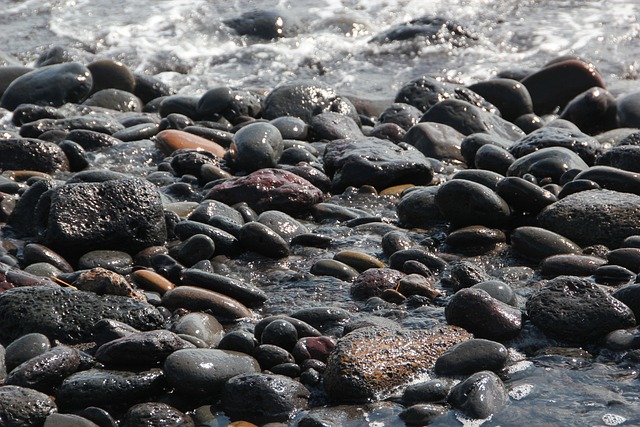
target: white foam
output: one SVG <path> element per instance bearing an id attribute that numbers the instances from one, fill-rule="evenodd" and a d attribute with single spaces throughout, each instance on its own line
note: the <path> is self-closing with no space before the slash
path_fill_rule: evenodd
<path id="1" fill-rule="evenodd" d="M 512 399 L 516 400 L 520 400 L 528 396 L 534 388 L 534 385 L 530 384 L 521 384 L 511 388 L 509 391 L 509 395 Z"/>
<path id="2" fill-rule="evenodd" d="M 603 415 L 602 420 L 605 424 L 607 426 L 617 426 L 622 424 L 627 421 L 624 417 L 617 415 L 608 413 L 608 414 Z"/>

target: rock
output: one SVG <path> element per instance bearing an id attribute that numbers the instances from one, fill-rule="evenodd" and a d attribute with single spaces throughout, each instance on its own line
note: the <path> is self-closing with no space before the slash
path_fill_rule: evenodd
<path id="1" fill-rule="evenodd" d="M 307 408 L 310 393 L 301 383 L 284 376 L 259 373 L 248 373 L 235 376 L 225 383 L 222 395 L 222 407 L 226 414 L 262 424 L 266 422 L 285 421 L 291 418 L 295 412 Z M 246 402 L 253 402 L 248 406 Z"/>
<path id="2" fill-rule="evenodd" d="M 101 319 L 93 326 L 94 340 L 97 347 L 98 347 L 106 343 L 120 338 L 139 333 L 140 331 L 133 327 L 122 322 L 110 319 Z"/>
<path id="3" fill-rule="evenodd" d="M 513 230 L 511 234 L 511 242 L 512 246 L 517 252 L 530 259 L 539 260 L 555 255 L 566 254 L 577 254 L 581 252 L 580 247 L 560 234 L 538 227 L 523 226 Z"/>
<path id="4" fill-rule="evenodd" d="M 164 330 L 151 331 L 136 333 L 108 342 L 99 347 L 95 355 L 96 359 L 106 366 L 128 366 L 149 367 L 158 363 L 162 363 L 169 355 L 178 350 L 188 348 L 193 348 L 192 344 L 182 339 L 172 332 Z"/>
<path id="5" fill-rule="evenodd" d="M 271 344 L 282 348 L 288 351 L 291 351 L 298 341 L 298 336 L 296 328 L 291 323 L 284 319 L 276 319 L 265 326 L 265 327 L 261 335 L 261 344 Z"/>
<path id="6" fill-rule="evenodd" d="M 310 273 L 317 276 L 329 276 L 337 278 L 344 281 L 351 281 L 358 276 L 358 271 L 345 263 L 331 259 L 322 259 L 315 262 L 310 269 Z"/>
<path id="7" fill-rule="evenodd" d="M 256 324 L 254 333 L 257 339 L 261 340 L 263 331 L 265 327 L 273 321 L 282 319 L 292 324 L 296 329 L 297 333 L 300 338 L 305 337 L 319 337 L 322 335 L 320 331 L 304 321 L 293 317 L 287 316 L 268 316 Z"/>
<path id="8" fill-rule="evenodd" d="M 452 288 L 456 292 L 462 289 L 470 287 L 490 279 L 482 265 L 473 263 L 465 260 L 460 260 L 449 263 L 449 277 L 443 280 L 443 284 Z"/>
<path id="9" fill-rule="evenodd" d="M 332 353 L 335 348 L 336 343 L 336 339 L 324 336 L 322 337 L 304 337 L 299 340 L 292 349 L 292 353 L 297 363 L 303 364 L 306 361 L 311 359 L 326 363 L 330 354 Z"/>
<path id="10" fill-rule="evenodd" d="M 596 157 L 599 153 L 600 147 L 596 139 L 576 130 L 558 127 L 544 127 L 530 133 L 516 141 L 509 149 L 510 153 L 519 158 L 545 148 L 556 147 L 561 147 L 566 148 L 576 153 L 584 160 L 587 165 L 593 165 Z"/>
<path id="11" fill-rule="evenodd" d="M 435 197 L 436 204 L 446 219 L 457 226 L 480 225 L 499 228 L 508 223 L 510 216 L 510 208 L 506 202 L 488 187 L 477 183 L 465 180 L 451 180 L 440 186 Z M 459 208 L 464 205 L 466 209 Z"/>
<path id="12" fill-rule="evenodd" d="M 438 208 L 435 201 L 435 196 L 439 188 L 436 186 L 430 186 L 426 187 L 419 187 L 403 194 L 400 200 L 396 206 L 396 210 L 399 222 L 402 227 L 409 228 L 426 228 L 436 223 L 444 221 L 444 217 Z"/>
<path id="13" fill-rule="evenodd" d="M 362 138 L 363 134 L 358 125 L 351 117 L 334 112 L 324 112 L 314 116 L 311 120 L 310 127 L 312 134 L 316 139 L 321 140 L 352 139 Z"/>
<path id="14" fill-rule="evenodd" d="M 13 111 L 19 104 L 29 104 L 48 105 L 59 107 L 66 103 L 79 103 L 89 94 L 93 81 L 92 76 L 88 68 L 76 62 L 64 63 L 41 67 L 22 75 L 14 80 L 6 89 L 0 100 L 0 107 Z"/>
<path id="15" fill-rule="evenodd" d="M 508 340 L 516 337 L 522 329 L 522 315 L 520 310 L 490 296 L 486 291 L 476 288 L 466 288 L 458 291 L 449 301 L 445 309 L 445 316 L 448 324 L 459 326 L 464 328 L 478 338 L 500 341 Z"/>
<path id="16" fill-rule="evenodd" d="M 133 259 L 128 253 L 115 250 L 98 250 L 85 253 L 78 259 L 78 268 L 84 270 L 99 269 L 108 271 L 123 275 L 131 273 L 133 264 Z"/>
<path id="17" fill-rule="evenodd" d="M 394 103 L 389 106 L 380 114 L 379 121 L 380 123 L 385 124 L 389 123 L 396 124 L 405 130 L 407 130 L 418 123 L 423 113 L 417 108 L 411 105 L 404 103 Z"/>
<path id="18" fill-rule="evenodd" d="M 460 23 L 455 21 L 435 16 L 424 16 L 393 27 L 390 29 L 376 35 L 369 41 L 379 43 L 386 43 L 417 38 L 425 41 L 427 45 L 446 43 L 450 43 L 455 47 L 467 46 L 470 41 L 477 40 L 477 36 Z"/>
<path id="19" fill-rule="evenodd" d="M 55 250 L 62 254 L 79 254 L 98 249 L 119 249 L 124 248 L 134 253 L 149 246 L 162 245 L 167 238 L 163 207 L 156 187 L 147 181 L 139 178 L 132 179 L 68 185 L 57 187 L 41 197 L 36 208 L 36 214 L 38 226 L 38 239 L 42 244 Z"/>
<path id="20" fill-rule="evenodd" d="M 43 426 L 47 416 L 57 412 L 57 408 L 56 404 L 52 398 L 45 394 L 28 388 L 10 385 L 0 387 L 0 420 L 7 426 L 25 427 L 30 426 Z"/>
<path id="21" fill-rule="evenodd" d="M 283 151 L 283 139 L 278 129 L 274 126 L 268 123 L 252 123 L 240 129 L 234 136 L 232 145 L 230 149 L 230 155 L 233 160 L 235 166 L 239 169 L 249 172 L 253 172 L 259 169 L 275 167 Z"/>
<path id="22" fill-rule="evenodd" d="M 512 122 L 520 116 L 533 112 L 533 105 L 531 97 L 527 88 L 523 84 L 516 80 L 503 78 L 496 78 L 472 84 L 467 88 L 477 93 L 489 102 L 497 107 L 504 119 Z"/>
<path id="23" fill-rule="evenodd" d="M 173 230 L 177 237 L 184 240 L 196 235 L 203 235 L 209 238 L 213 241 L 214 251 L 214 255 L 223 254 L 233 256 L 238 255 L 242 250 L 240 243 L 237 237 L 219 228 L 201 222 L 187 220 L 177 223 Z M 227 218 L 227 217 L 217 213 L 216 218 L 211 218 L 208 222 L 216 223 L 217 219 L 222 217 Z M 239 232 L 240 224 L 237 224 L 238 232 L 239 237 Z M 230 220 L 235 224 L 235 220 Z M 240 218 L 241 223 L 244 221 Z"/>
<path id="24" fill-rule="evenodd" d="M 637 128 L 640 124 L 640 92 L 633 92 L 620 97 L 617 102 L 617 114 L 619 127 Z"/>
<path id="25" fill-rule="evenodd" d="M 472 289 L 480 289 L 485 291 L 492 297 L 507 304 L 517 308 L 518 306 L 518 299 L 516 295 L 509 285 L 499 280 L 487 280 L 474 284 L 476 285 L 471 286 Z"/>
<path id="26" fill-rule="evenodd" d="M 439 378 L 426 381 L 410 384 L 405 390 L 402 397 L 403 402 L 407 405 L 414 405 L 419 403 L 436 402 L 440 402 L 445 401 L 455 383 L 454 380 L 446 378 Z"/>
<path id="27" fill-rule="evenodd" d="M 613 147 L 607 150 L 596 158 L 595 164 L 597 165 L 610 166 L 619 169 L 621 169 L 632 172 L 640 172 L 640 146 L 628 145 L 620 145 L 622 146 Z"/>
<path id="28" fill-rule="evenodd" d="M 448 412 L 447 408 L 441 405 L 429 404 L 417 404 L 409 407 L 404 410 L 399 414 L 399 418 L 403 420 L 408 425 L 429 425 L 437 418 L 444 415 Z"/>
<path id="29" fill-rule="evenodd" d="M 471 418 L 480 419 L 485 419 L 500 412 L 509 401 L 509 397 L 506 388 L 500 378 L 492 372 L 488 371 L 482 371 L 471 376 L 454 387 L 451 392 L 449 402 L 456 408 L 460 410 L 466 415 Z"/>
<path id="30" fill-rule="evenodd" d="M 0 69 L 0 98 L 1 98 L 8 86 L 17 78 L 33 70 L 33 68 L 19 65 L 16 62 L 16 65 L 4 65 Z"/>
<path id="31" fill-rule="evenodd" d="M 47 173 L 53 173 L 63 171 L 70 171 L 70 166 L 69 161 L 63 150 L 56 144 L 36 139 L 26 138 L 9 138 L 7 139 L 0 139 L 0 169 L 5 170 L 32 170 Z"/>
<path id="32" fill-rule="evenodd" d="M 379 296 L 387 289 L 394 289 L 397 285 L 398 280 L 405 274 L 397 270 L 392 269 L 374 268 L 362 272 L 355 280 L 351 288 L 351 294 L 354 299 L 359 299 L 364 300 L 375 296 Z"/>
<path id="33" fill-rule="evenodd" d="M 152 76 L 134 73 L 135 81 L 135 88 L 133 93 L 140 98 L 143 103 L 146 104 L 153 100 L 165 96 L 173 95 L 173 89 L 157 78 Z"/>
<path id="34" fill-rule="evenodd" d="M 577 125 L 585 134 L 594 135 L 619 127 L 617 113 L 618 109 L 615 96 L 605 89 L 598 87 L 593 87 L 578 95 L 570 101 L 562 111 L 560 118 L 568 120 Z"/>
<path id="35" fill-rule="evenodd" d="M 428 330 L 404 330 L 396 331 L 375 327 L 369 327 L 358 329 L 340 339 L 328 360 L 324 377 L 326 390 L 332 400 L 346 402 L 381 399 L 400 386 L 414 379 L 432 369 L 436 359 L 449 347 L 470 338 L 469 334 L 458 328 L 445 326 L 440 328 Z"/>
<path id="36" fill-rule="evenodd" d="M 190 285 L 205 288 L 212 291 L 218 292 L 234 299 L 247 306 L 252 307 L 260 306 L 269 298 L 264 291 L 253 285 L 234 278 L 193 268 L 183 270 L 181 280 L 184 285 Z"/>
<path id="37" fill-rule="evenodd" d="M 614 292 L 611 296 L 616 299 L 620 301 L 627 306 L 632 310 L 634 314 L 636 319 L 640 318 L 640 284 L 632 284 L 620 288 Z"/>
<path id="38" fill-rule="evenodd" d="M 165 293 L 162 298 L 162 305 L 173 311 L 178 308 L 184 308 L 191 311 L 199 311 L 210 310 L 212 314 L 218 319 L 227 320 L 248 317 L 252 314 L 248 308 L 236 300 L 220 293 L 197 287 L 191 286 L 179 286 Z"/>
<path id="39" fill-rule="evenodd" d="M 596 283 L 611 286 L 618 286 L 627 284 L 631 281 L 635 280 L 637 276 L 635 273 L 621 266 L 615 265 L 604 265 L 599 267 L 593 274 L 593 277 Z"/>
<path id="40" fill-rule="evenodd" d="M 624 267 L 628 269 L 637 274 L 640 273 L 640 248 L 619 248 L 611 251 L 607 254 L 607 258 L 608 264 L 617 265 Z"/>
<path id="41" fill-rule="evenodd" d="M 247 249 L 268 257 L 279 259 L 289 256 L 289 247 L 286 240 L 266 225 L 258 222 L 248 222 L 241 227 L 240 234 L 240 243 Z"/>
<path id="42" fill-rule="evenodd" d="M 560 177 L 566 172 L 570 170 L 586 170 L 589 166 L 574 152 L 566 148 L 560 147 L 551 147 L 549 148 L 543 148 L 521 157 L 511 164 L 507 171 L 507 176 L 513 176 L 522 177 L 527 174 L 531 174 L 539 181 L 547 177 L 551 178 L 554 183 L 560 182 Z"/>
<path id="43" fill-rule="evenodd" d="M 98 424 L 78 415 L 70 414 L 63 414 L 55 413 L 48 416 L 45 422 L 44 427 L 98 427 Z"/>
<path id="44" fill-rule="evenodd" d="M 503 139 L 491 134 L 485 133 L 474 133 L 464 138 L 461 143 L 460 147 L 462 156 L 469 167 L 475 167 L 475 157 L 479 149 L 486 145 L 494 145 L 502 149 L 507 150 L 513 143 L 512 141 Z"/>
<path id="45" fill-rule="evenodd" d="M 640 196 L 640 173 L 632 172 L 608 166 L 594 166 L 577 174 L 574 179 L 577 180 L 589 180 L 595 182 L 602 188 L 619 192 L 636 194 Z"/>
<path id="46" fill-rule="evenodd" d="M 365 138 L 356 140 L 337 140 L 330 142 L 327 146 L 323 157 L 325 171 L 332 180 L 332 189 L 336 192 L 340 192 L 349 186 L 359 187 L 363 185 L 370 185 L 379 190 L 395 185 L 410 183 L 419 185 L 431 183 L 433 175 L 431 164 L 418 150 L 406 150 L 388 141 L 375 138 Z"/>
<path id="47" fill-rule="evenodd" d="M 298 24 L 294 17 L 282 11 L 256 9 L 244 13 L 240 16 L 236 18 L 227 19 L 223 21 L 226 25 L 234 29 L 240 35 L 248 35 L 263 39 L 270 39 L 295 36 L 298 31 Z"/>
<path id="48" fill-rule="evenodd" d="M 516 159 L 513 155 L 503 148 L 490 144 L 485 144 L 477 150 L 474 160 L 475 166 L 480 169 L 488 170 L 506 176 L 509 168 L 515 161 Z"/>
<path id="49" fill-rule="evenodd" d="M 336 335 L 335 330 L 343 326 L 352 316 L 349 311 L 337 307 L 329 306 L 318 306 L 299 310 L 298 310 L 291 314 L 291 317 L 309 325 L 317 329 L 326 335 Z M 313 334 L 307 334 L 307 336 L 316 336 L 314 331 Z"/>
<path id="50" fill-rule="evenodd" d="M 256 373 L 260 371 L 260 366 L 254 358 L 246 354 L 233 351 L 218 349 L 184 349 L 175 352 L 168 356 L 163 365 L 167 383 L 176 389 L 176 391 L 186 396 L 198 397 L 207 396 L 211 398 L 216 397 L 221 393 L 226 382 L 237 375 L 249 373 Z"/>
<path id="51" fill-rule="evenodd" d="M 614 330 L 635 326 L 635 318 L 631 309 L 621 302 L 613 297 L 608 295 L 596 285 L 587 280 L 571 276 L 560 276 L 546 282 L 543 287 L 528 298 L 526 306 L 530 320 L 548 336 L 554 338 L 574 343 L 591 342 L 601 338 L 608 333 Z"/>
<path id="52" fill-rule="evenodd" d="M 554 277 L 562 275 L 585 276 L 590 276 L 596 273 L 597 269 L 608 261 L 598 257 L 572 254 L 566 255 L 555 255 L 545 258 L 540 265 L 540 273 L 546 277 Z"/>
<path id="53" fill-rule="evenodd" d="M 170 155 L 176 150 L 191 149 L 205 151 L 209 152 L 220 158 L 224 157 L 226 153 L 226 149 L 221 145 L 207 139 L 181 130 L 171 129 L 161 130 L 156 136 L 155 140 L 159 147 L 165 154 Z"/>
<path id="54" fill-rule="evenodd" d="M 40 333 L 28 333 L 14 340 L 6 347 L 4 356 L 3 356 L 7 371 L 10 372 L 19 365 L 33 358 L 41 355 L 49 351 L 51 347 L 49 339 L 44 335 Z"/>
<path id="55" fill-rule="evenodd" d="M 465 180 L 474 182 L 485 186 L 495 192 L 497 190 L 497 186 L 498 182 L 505 178 L 503 176 L 491 171 L 476 169 L 464 169 L 456 172 L 451 178 L 451 180 Z"/>
<path id="56" fill-rule="evenodd" d="M 582 246 L 602 244 L 610 248 L 617 248 L 626 237 L 640 233 L 640 212 L 636 209 L 640 201 L 640 196 L 608 190 L 592 190 L 576 193 L 568 196 L 549 206 L 538 215 L 537 220 L 542 227 L 555 232 L 564 233 L 565 237 Z"/>
<path id="57" fill-rule="evenodd" d="M 476 133 L 487 133 L 510 141 L 514 141 L 524 136 L 524 132 L 514 125 L 508 122 L 497 115 L 483 110 L 467 102 L 454 99 L 447 99 L 436 104 L 430 108 L 421 118 L 420 122 L 432 122 L 441 123 L 449 126 L 466 136 Z"/>
<path id="58" fill-rule="evenodd" d="M 73 344 L 91 341 L 93 334 L 93 325 L 102 319 L 111 319 L 120 321 L 141 330 L 158 329 L 164 322 L 164 318 L 158 310 L 149 304 L 126 297 L 116 296 L 99 296 L 93 293 L 78 291 L 68 288 L 59 288 L 47 286 L 32 286 L 6 290 L 0 293 L 0 320 L 4 326 L 0 331 L 0 342 L 10 341 L 28 333 L 37 332 L 64 343 Z"/>
<path id="59" fill-rule="evenodd" d="M 501 344 L 496 342 L 482 339 L 472 339 L 457 344 L 446 351 L 437 359 L 434 368 L 434 372 L 439 375 L 452 376 L 473 374 L 480 371 L 486 370 L 496 372 L 500 371 L 506 367 L 509 360 L 509 354 L 507 348 Z"/>
<path id="60" fill-rule="evenodd" d="M 87 130 L 105 133 L 110 135 L 124 129 L 124 126 L 118 122 L 113 118 L 104 115 L 99 117 L 83 116 L 59 119 L 42 119 L 32 122 L 23 124 L 20 128 L 20 135 L 30 138 L 41 138 L 48 132 L 61 132 L 76 130 Z"/>
<path id="61" fill-rule="evenodd" d="M 433 300 L 441 295 L 441 292 L 434 287 L 430 280 L 418 274 L 409 274 L 406 276 L 401 278 L 398 282 L 397 287 L 397 291 L 408 298 L 413 295 L 417 295 L 429 298 L 429 300 Z"/>
<path id="62" fill-rule="evenodd" d="M 312 205 L 322 201 L 324 195 L 321 191 L 306 180 L 292 173 L 277 169 L 262 169 L 247 176 L 227 180 L 215 186 L 207 193 L 206 198 L 220 201 L 229 205 L 245 202 L 256 212 L 263 212 L 269 210 L 279 210 L 295 217 L 307 213 Z"/>
<path id="63" fill-rule="evenodd" d="M 199 339 L 206 343 L 209 347 L 214 348 L 219 344 L 224 334 L 223 326 L 219 323 L 215 317 L 206 313 L 197 312 L 187 314 L 179 318 L 176 322 L 171 325 L 171 331 L 177 334 L 191 336 Z"/>
<path id="64" fill-rule="evenodd" d="M 7 377 L 5 384 L 26 387 L 46 393 L 52 393 L 62 382 L 65 378 L 79 370 L 81 366 L 81 359 L 80 352 L 76 349 L 60 345 L 49 351 L 29 359 L 12 370 Z"/>
<path id="65" fill-rule="evenodd" d="M 446 268 L 447 264 L 442 258 L 435 254 L 415 247 L 414 249 L 400 250 L 393 253 L 389 258 L 389 266 L 393 269 L 402 270 L 407 262 L 408 261 L 416 261 L 422 264 L 429 269 L 435 272 L 443 271 Z"/>
<path id="66" fill-rule="evenodd" d="M 403 141 L 415 147 L 427 157 L 434 158 L 440 160 L 451 160 L 464 161 L 460 148 L 464 135 L 453 128 L 445 124 L 427 122 L 425 123 L 419 123 L 409 128 L 403 139 Z"/>
<path id="67" fill-rule="evenodd" d="M 456 230 L 447 235 L 446 244 L 456 251 L 473 255 L 488 252 L 494 249 L 498 246 L 506 242 L 506 237 L 503 232 L 497 229 L 480 226 L 467 226 Z"/>
<path id="68" fill-rule="evenodd" d="M 354 105 L 344 98 L 339 97 L 332 88 L 313 81 L 296 81 L 281 84 L 272 90 L 264 100 L 262 116 L 268 120 L 272 120 L 284 116 L 291 116 L 300 118 L 306 123 L 310 123 L 313 116 L 324 112 L 331 111 L 351 116 L 358 124 L 359 120 Z"/>
<path id="69" fill-rule="evenodd" d="M 140 112 L 142 109 L 142 102 L 136 96 L 129 92 L 117 89 L 110 88 L 108 89 L 103 89 L 94 93 L 82 103 L 84 105 L 105 108 L 112 110 L 123 112 Z"/>
<path id="70" fill-rule="evenodd" d="M 103 89 L 112 88 L 128 92 L 133 93 L 136 87 L 136 78 L 129 68 L 120 62 L 111 60 L 98 60 L 90 63 L 87 67 L 91 73 L 93 81 L 91 93 L 95 93 Z"/>
<path id="71" fill-rule="evenodd" d="M 254 349 L 253 356 L 258 362 L 262 370 L 270 370 L 275 366 L 283 364 L 289 364 L 295 362 L 293 355 L 285 349 L 275 345 L 267 344 L 261 344 Z"/>
<path id="72" fill-rule="evenodd" d="M 557 199 L 555 195 L 537 185 L 519 177 L 507 177 L 500 180 L 496 186 L 496 193 L 501 197 L 515 210 L 534 214 L 538 213 L 547 206 L 557 201 Z"/>
<path id="73" fill-rule="evenodd" d="M 170 255 L 186 266 L 192 266 L 200 261 L 212 259 L 216 250 L 214 241 L 209 236 L 202 234 L 196 234 L 189 237 L 176 246 L 171 249 Z"/>
<path id="74" fill-rule="evenodd" d="M 340 262 L 344 263 L 360 272 L 362 272 L 370 268 L 384 268 L 384 263 L 372 255 L 363 252 L 344 250 L 335 254 L 333 259 Z"/>
<path id="75" fill-rule="evenodd" d="M 563 109 L 574 97 L 595 86 L 605 89 L 605 84 L 602 77 L 596 70 L 594 65 L 580 60 L 571 59 L 548 65 L 524 78 L 521 82 L 528 90 L 532 98 L 534 112 L 539 115 L 553 113 L 556 108 Z"/>
<path id="76" fill-rule="evenodd" d="M 102 406 L 115 407 L 123 405 L 131 405 L 145 400 L 162 391 L 166 385 L 162 370 L 158 369 L 136 372 L 93 369 L 78 372 L 66 378 L 56 393 L 56 401 L 61 408 L 85 408 L 89 406 Z"/>
<path id="77" fill-rule="evenodd" d="M 128 409 L 123 419 L 122 426 L 127 427 L 155 426 L 160 427 L 194 427 L 194 423 L 191 417 L 171 406 L 164 403 L 154 402 L 148 402 L 135 405 Z"/>

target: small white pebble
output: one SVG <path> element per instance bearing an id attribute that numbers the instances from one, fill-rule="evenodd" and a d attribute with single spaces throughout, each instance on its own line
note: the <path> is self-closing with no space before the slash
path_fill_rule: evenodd
<path id="1" fill-rule="evenodd" d="M 606 426 L 615 426 L 623 424 L 626 420 L 627 419 L 623 417 L 618 415 L 608 413 L 608 414 L 603 415 L 602 419 Z"/>
<path id="2" fill-rule="evenodd" d="M 534 387 L 532 384 L 522 384 L 512 388 L 509 392 L 509 396 L 513 399 L 516 400 L 520 400 L 524 398 L 530 394 Z"/>

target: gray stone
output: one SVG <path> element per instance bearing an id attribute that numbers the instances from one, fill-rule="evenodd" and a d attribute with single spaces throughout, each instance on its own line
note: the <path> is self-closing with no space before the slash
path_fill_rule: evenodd
<path id="1" fill-rule="evenodd" d="M 450 376 L 463 375 L 469 375 L 480 371 L 487 370 L 497 372 L 505 368 L 509 360 L 509 354 L 507 348 L 503 345 L 493 341 L 481 339 L 474 339 L 462 342 L 450 348 L 441 355 L 436 361 L 434 368 L 434 372 L 439 375 L 446 375 Z"/>
<path id="2" fill-rule="evenodd" d="M 179 318 L 176 322 L 171 325 L 171 331 L 177 334 L 186 334 L 200 339 L 205 342 L 208 346 L 214 348 L 219 344 L 224 334 L 224 328 L 217 319 L 209 314 L 198 312 L 187 314 Z"/>
<path id="3" fill-rule="evenodd" d="M 521 157 L 511 164 L 507 171 L 507 175 L 521 177 L 526 174 L 530 174 L 534 176 L 539 180 L 549 177 L 556 183 L 560 182 L 560 177 L 569 170 L 586 170 L 588 166 L 580 156 L 567 148 L 561 147 L 550 147 L 548 148 L 543 148 Z"/>
<path id="4" fill-rule="evenodd" d="M 549 126 L 534 131 L 518 140 L 510 147 L 509 151 L 517 158 L 519 158 L 544 148 L 557 147 L 561 147 L 569 149 L 577 154 L 589 165 L 593 165 L 596 157 L 599 154 L 600 146 L 596 139 L 587 135 L 582 132 L 570 129 Z"/>
<path id="5" fill-rule="evenodd" d="M 78 371 L 81 366 L 81 359 L 80 352 L 76 349 L 65 346 L 58 346 L 47 352 L 29 359 L 12 370 L 7 377 L 6 384 L 31 388 L 46 393 L 52 393 L 62 382 L 66 377 Z"/>
<path id="6" fill-rule="evenodd" d="M 231 151 L 234 164 L 238 169 L 251 172 L 264 168 L 275 167 L 283 151 L 283 139 L 278 129 L 274 126 L 268 123 L 252 123 L 238 130 L 234 136 Z"/>
<path id="7" fill-rule="evenodd" d="M 480 225 L 499 228 L 505 226 L 508 222 L 511 214 L 509 206 L 505 201 L 489 188 L 481 184 L 465 180 L 452 180 L 440 186 L 435 198 L 435 202 L 445 218 L 457 226 Z"/>
<path id="8" fill-rule="evenodd" d="M 554 232 L 538 227 L 525 226 L 514 229 L 511 234 L 511 243 L 513 248 L 519 253 L 527 258 L 535 260 L 540 260 L 554 255 L 567 254 L 577 254 L 581 252 L 580 247 L 565 237 Z"/>
<path id="9" fill-rule="evenodd" d="M 43 426 L 46 419 L 49 415 L 57 412 L 57 408 L 56 404 L 52 398 L 45 394 L 31 389 L 17 386 L 7 385 L 0 388 L 0 420 L 8 427 L 39 427 Z"/>
<path id="10" fill-rule="evenodd" d="M 62 414 L 56 413 L 48 416 L 44 424 L 44 427 L 98 427 L 98 425 L 91 421 L 87 419 L 77 415 L 69 414 Z"/>
<path id="11" fill-rule="evenodd" d="M 140 427 L 144 426 L 165 427 L 194 427 L 194 423 L 190 416 L 167 404 L 156 402 L 148 402 L 135 405 L 129 408 L 123 419 L 122 427 Z"/>
<path id="12" fill-rule="evenodd" d="M 49 351 L 51 347 L 49 339 L 44 335 L 40 333 L 26 333 L 13 341 L 5 348 L 6 352 L 4 357 L 7 371 L 9 372 L 19 365 L 34 357 L 38 356 Z"/>
<path id="13" fill-rule="evenodd" d="M 425 228 L 436 223 L 446 220 L 435 203 L 435 196 L 438 190 L 438 186 L 430 186 L 428 187 L 419 187 L 403 195 L 396 207 L 396 210 L 401 226 L 408 228 Z"/>
<path id="14" fill-rule="evenodd" d="M 32 170 L 50 174 L 57 172 L 70 170 L 69 160 L 62 149 L 56 144 L 37 139 L 27 138 L 9 138 L 0 140 L 0 170 Z"/>
<path id="15" fill-rule="evenodd" d="M 449 160 L 464 161 L 460 148 L 464 135 L 459 132 L 455 129 L 445 124 L 428 122 L 426 123 L 419 123 L 409 128 L 403 140 L 409 144 L 415 147 L 426 156 L 440 160 Z"/>
<path id="16" fill-rule="evenodd" d="M 182 339 L 174 333 L 166 330 L 155 330 L 153 331 L 141 332 L 128 335 L 106 343 L 99 347 L 95 355 L 95 359 L 106 366 L 125 366 L 148 367 L 161 363 L 171 354 L 177 350 L 194 347 L 192 344 Z"/>
<path id="17" fill-rule="evenodd" d="M 483 371 L 474 374 L 454 387 L 450 393 L 449 401 L 454 407 L 460 410 L 470 418 L 485 419 L 492 415 L 500 412 L 509 401 L 509 397 L 506 388 L 499 377 L 491 371 Z"/>

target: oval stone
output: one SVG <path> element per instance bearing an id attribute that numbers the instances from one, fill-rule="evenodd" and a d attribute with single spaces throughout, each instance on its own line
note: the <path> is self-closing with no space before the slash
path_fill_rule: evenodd
<path id="1" fill-rule="evenodd" d="M 489 188 L 481 184 L 465 180 L 452 180 L 440 186 L 435 198 L 436 204 L 446 219 L 454 224 L 459 226 L 476 225 L 482 225 L 499 228 L 507 224 L 511 213 L 508 205 L 505 201 Z M 465 209 L 459 208 L 465 205 Z"/>
<path id="2" fill-rule="evenodd" d="M 495 373 L 488 371 L 483 371 L 474 374 L 454 387 L 451 391 L 449 402 L 456 408 L 460 410 L 466 415 L 471 418 L 478 419 L 485 419 L 500 412 L 510 400 L 505 386 L 502 381 Z"/>
<path id="3" fill-rule="evenodd" d="M 220 145 L 207 139 L 184 131 L 172 129 L 167 129 L 159 132 L 155 138 L 162 151 L 166 154 L 169 155 L 177 150 L 184 149 L 190 149 L 208 151 L 221 158 L 226 154 L 226 149 Z"/>
<path id="4" fill-rule="evenodd" d="M 434 372 L 439 375 L 451 376 L 462 375 L 468 375 L 485 370 L 497 372 L 505 368 L 509 360 L 509 354 L 507 348 L 503 345 L 497 342 L 483 339 L 472 339 L 455 345 L 444 352 L 436 361 L 434 367 Z"/>
<path id="5" fill-rule="evenodd" d="M 220 293 L 197 287 L 191 286 L 179 286 L 165 293 L 162 298 L 162 305 L 172 310 L 179 308 L 184 308 L 193 311 L 200 311 L 209 310 L 216 318 L 225 320 L 242 318 L 251 316 L 250 310 L 238 301 Z"/>
<path id="6" fill-rule="evenodd" d="M 281 135 L 278 129 L 274 126 L 268 123 L 254 123 L 246 126 L 241 129 L 234 135 L 233 142 L 231 149 L 231 155 L 237 168 L 248 172 L 252 172 L 264 168 L 275 167 L 283 151 L 284 143 Z"/>
<path id="7" fill-rule="evenodd" d="M 7 426 L 42 426 L 49 415 L 57 412 L 57 408 L 56 404 L 52 398 L 45 394 L 32 389 L 18 386 L 7 385 L 0 388 L 0 420 L 7 421 Z"/>
<path id="8" fill-rule="evenodd" d="M 526 227 L 519 227 L 512 231 L 511 236 L 511 243 L 513 248 L 525 257 L 535 260 L 541 260 L 553 255 L 568 254 L 576 254 L 581 252 L 580 247 L 562 235 L 553 232 L 542 228 L 525 226 Z"/>

